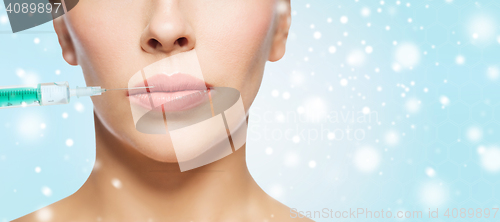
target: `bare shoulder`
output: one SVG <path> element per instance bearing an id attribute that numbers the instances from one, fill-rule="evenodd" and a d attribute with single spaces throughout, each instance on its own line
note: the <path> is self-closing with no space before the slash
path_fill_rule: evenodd
<path id="1" fill-rule="evenodd" d="M 31 213 L 16 219 L 12 222 L 31 222 L 36 221 L 69 222 L 90 221 L 80 217 L 89 214 L 86 207 L 82 207 L 80 202 L 77 197 L 76 199 L 74 194 L 67 197 L 48 206 L 42 208 Z"/>
<path id="2" fill-rule="evenodd" d="M 313 220 L 299 213 L 298 213 L 296 209 L 290 208 L 285 205 L 282 204 L 283 208 L 281 211 L 280 215 L 275 215 L 275 216 L 277 220 L 275 221 L 281 221 L 302 222 L 314 222 Z"/>
<path id="3" fill-rule="evenodd" d="M 65 201 L 65 199 L 59 201 L 48 206 L 42 208 L 26 215 L 16 219 L 12 221 L 15 222 L 22 222 L 43 221 L 60 221 L 67 220 L 67 218 L 64 218 L 58 213 L 62 211 L 61 206 Z"/>
<path id="4" fill-rule="evenodd" d="M 269 216 L 267 221 L 272 222 L 276 221 L 283 222 L 314 222 L 313 220 L 301 214 L 295 209 L 291 208 L 276 200 L 270 197 L 269 203 L 267 206 L 268 210 L 267 213 Z"/>

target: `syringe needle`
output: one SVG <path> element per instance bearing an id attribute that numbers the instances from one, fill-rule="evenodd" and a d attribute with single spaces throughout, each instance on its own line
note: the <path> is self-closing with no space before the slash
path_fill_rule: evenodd
<path id="1" fill-rule="evenodd" d="M 144 89 L 153 88 L 156 86 L 149 86 L 147 87 L 140 87 L 128 88 L 124 88 L 110 89 L 106 89 L 106 91 L 119 90 L 129 90 L 140 89 Z"/>

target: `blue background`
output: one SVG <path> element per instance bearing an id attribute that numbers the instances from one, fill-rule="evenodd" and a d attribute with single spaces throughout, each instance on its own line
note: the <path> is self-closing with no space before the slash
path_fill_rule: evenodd
<path id="1" fill-rule="evenodd" d="M 249 166 L 252 174 L 265 191 L 287 205 L 300 211 L 320 211 L 324 208 L 341 211 L 358 208 L 367 208 L 372 211 L 391 211 L 394 215 L 399 211 L 422 211 L 424 219 L 405 219 L 405 221 L 457 221 L 443 216 L 447 208 L 498 208 L 500 199 L 500 150 L 499 145 L 500 121 L 500 60 L 500 4 L 493 0 L 472 1 L 464 0 L 375 1 L 361 0 L 317 1 L 292 0 L 292 23 L 286 56 L 280 62 L 268 64 L 261 90 L 251 110 L 247 148 Z M 88 98 L 74 99 L 70 105 L 0 110 L 0 220 L 11 220 L 57 201 L 75 192 L 89 176 L 95 160 L 92 104 Z M 5 10 L 0 12 L 0 85 L 18 85 L 41 82 L 68 81 L 72 87 L 85 85 L 80 68 L 67 65 L 63 60 L 56 36 L 50 23 L 16 34 L 11 33 Z M 427 209 L 439 207 L 439 219 L 427 219 Z M 331 218 L 320 218 L 315 216 L 316 221 L 331 221 Z"/>

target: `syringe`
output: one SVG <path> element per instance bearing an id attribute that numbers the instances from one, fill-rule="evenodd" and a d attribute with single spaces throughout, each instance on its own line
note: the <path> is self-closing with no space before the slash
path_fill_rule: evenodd
<path id="1" fill-rule="evenodd" d="M 33 106 L 40 106 L 57 105 L 68 104 L 70 101 L 70 97 L 77 96 L 77 97 L 88 96 L 98 96 L 107 91 L 114 90 L 122 90 L 139 89 L 152 88 L 155 86 L 147 87 L 111 89 L 104 89 L 99 86 L 91 87 L 77 87 L 74 89 L 69 89 L 69 82 L 55 82 L 53 83 L 41 83 L 34 87 L 20 86 L 14 86 L 0 87 L 0 109 Z"/>

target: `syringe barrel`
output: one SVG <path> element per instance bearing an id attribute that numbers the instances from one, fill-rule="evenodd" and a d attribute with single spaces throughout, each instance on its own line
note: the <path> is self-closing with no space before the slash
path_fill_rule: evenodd
<path id="1" fill-rule="evenodd" d="M 8 87 L 0 87 L 0 109 L 5 108 L 21 107 L 28 106 L 39 106 L 40 93 L 39 88 L 35 86 L 10 86 Z"/>
<path id="2" fill-rule="evenodd" d="M 57 105 L 68 104 L 70 101 L 70 94 L 69 83 L 67 82 L 56 82 L 54 83 L 45 83 L 39 84 L 40 94 L 41 95 L 40 100 L 40 105 L 44 106 L 53 105 Z"/>
<path id="3" fill-rule="evenodd" d="M 0 87 L 0 109 L 5 108 L 13 108 L 31 106 L 42 106 L 53 105 L 68 104 L 70 100 L 69 83 L 67 82 L 59 82 L 55 83 L 48 83 L 38 84 L 38 86 L 18 86 Z"/>

